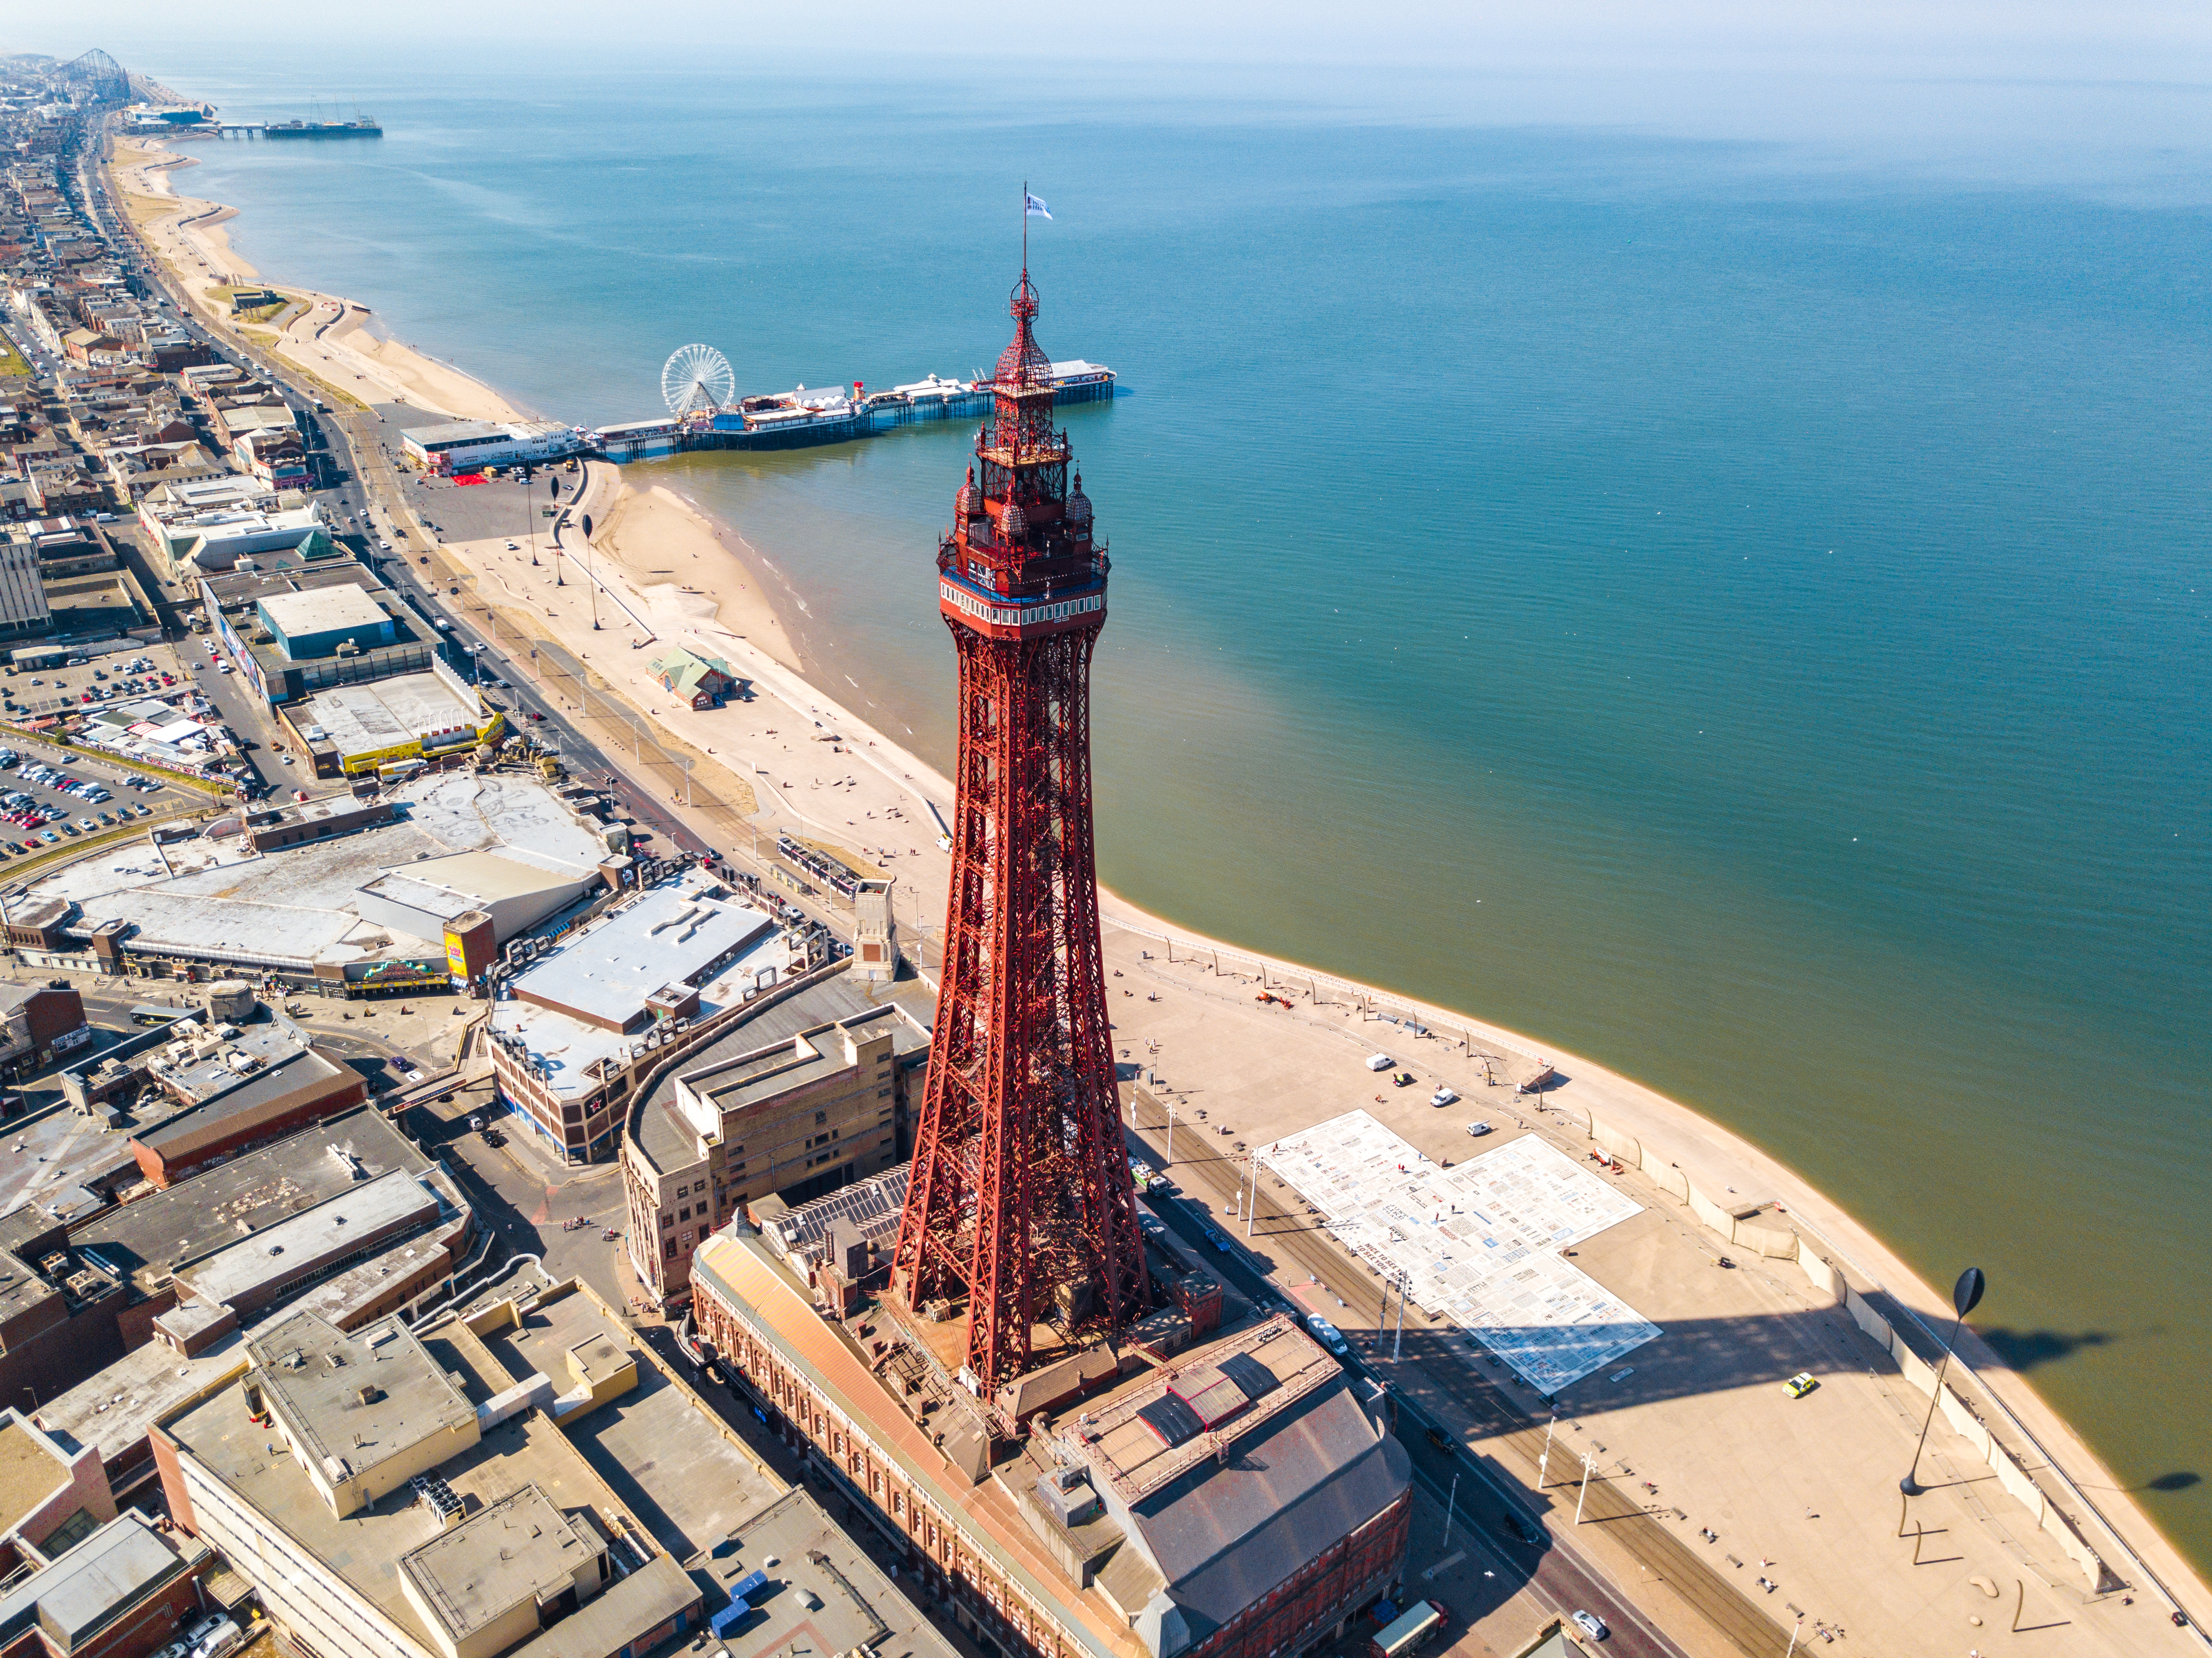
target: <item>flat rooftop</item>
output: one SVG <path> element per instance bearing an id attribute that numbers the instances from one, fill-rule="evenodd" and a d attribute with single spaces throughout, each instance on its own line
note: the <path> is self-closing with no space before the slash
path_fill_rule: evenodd
<path id="1" fill-rule="evenodd" d="M 246 1028 L 236 1040 L 223 1042 L 219 1052 L 204 1060 L 190 1060 L 159 1072 L 167 1085 L 200 1108 L 234 1098 L 241 1109 L 246 1099 L 276 1098 L 305 1084 L 319 1069 L 334 1072 L 337 1067 L 310 1048 L 307 1035 L 288 1020 Z M 158 1128 L 142 1137 L 150 1143 Z M 282 1083 L 276 1080 L 278 1073 L 289 1073 Z"/>
<path id="2" fill-rule="evenodd" d="M 475 1407 L 450 1370 L 435 1360 L 416 1335 L 394 1317 L 356 1332 L 343 1332 L 313 1314 L 295 1311 L 271 1322 L 249 1345 L 249 1356 L 272 1408 L 299 1436 L 305 1451 L 325 1466 L 359 1462 L 363 1444 L 374 1448 L 377 1462 L 387 1461 L 424 1441 L 465 1428 L 476 1421 Z M 369 1381 L 377 1396 L 366 1401 L 360 1396 Z"/>
<path id="3" fill-rule="evenodd" d="M 399 1569 L 441 1622 L 447 1641 L 459 1646 L 526 1602 L 546 1602 L 569 1587 L 599 1550 L 595 1540 L 587 1542 L 535 1485 L 525 1485 L 401 1557 Z"/>
<path id="4" fill-rule="evenodd" d="M 524 1315 L 520 1325 L 489 1332 L 482 1339 L 517 1382 L 533 1373 L 566 1378 L 568 1352 L 585 1344 L 612 1342 L 637 1362 L 637 1387 L 568 1424 L 569 1441 L 662 1547 L 706 1590 L 709 1616 L 727 1604 L 729 1589 L 757 1570 L 765 1571 L 774 1589 L 753 1596 L 754 1611 L 719 1643 L 736 1658 L 760 1658 L 803 1640 L 823 1658 L 866 1646 L 880 1658 L 953 1658 L 952 1649 L 918 1609 L 806 1491 L 790 1487 L 754 1456 L 708 1407 L 597 1299 L 580 1290 L 549 1297 Z M 809 1591 L 820 1605 L 809 1608 L 800 1591 Z"/>
<path id="5" fill-rule="evenodd" d="M 11 1413 L 0 1419 L 0 1534 L 11 1529 L 70 1479 L 68 1463 L 58 1459 L 44 1435 Z"/>
<path id="6" fill-rule="evenodd" d="M 277 1280 L 289 1278 L 407 1228 L 427 1228 L 439 1218 L 443 1206 L 439 1198 L 410 1172 L 395 1170 L 339 1193 L 179 1271 L 177 1280 L 191 1288 L 197 1300 L 215 1304 L 239 1303 Z"/>
<path id="7" fill-rule="evenodd" d="M 159 855 L 147 841 L 126 842 L 70 864 L 36 884 L 37 896 L 74 899 L 82 906 L 84 927 L 120 918 L 137 926 L 134 947 L 221 962 L 297 967 L 443 952 L 442 940 L 404 934 L 360 915 L 357 890 L 388 872 L 467 851 L 495 850 L 593 869 L 606 853 L 603 841 L 536 778 L 458 771 L 423 774 L 386 794 L 404 808 L 404 821 L 255 858 L 238 840 L 182 841 Z"/>
<path id="8" fill-rule="evenodd" d="M 289 638 L 345 629 L 375 626 L 391 620 L 384 609 L 358 582 L 319 586 L 309 590 L 270 593 L 258 598 L 258 608 L 272 627 Z"/>
<path id="9" fill-rule="evenodd" d="M 240 1500 L 269 1516 L 428 1649 L 436 1645 L 398 1580 L 398 1560 L 425 1540 L 428 1521 L 406 1485 L 342 1520 L 336 1518 L 295 1459 L 268 1454 L 269 1430 L 249 1419 L 238 1383 L 232 1382 L 171 1421 L 166 1430 L 181 1448 Z M 438 1466 L 436 1472 L 461 1501 L 489 1507 L 526 1484 L 537 1485 L 566 1512 L 589 1507 L 607 1532 L 621 1508 L 611 1493 L 543 1413 L 530 1411 L 495 1427 L 465 1451 Z M 507 1379 L 465 1327 L 442 1322 L 422 1339 L 428 1374 L 405 1384 L 413 1409 L 448 1414 L 468 1412 L 507 1386 Z M 373 1371 L 380 1387 L 398 1367 L 386 1361 Z M 333 1371 L 332 1379 L 358 1378 L 359 1370 Z M 395 1432 L 413 1435 L 403 1420 Z"/>
<path id="10" fill-rule="evenodd" d="M 404 674 L 367 683 L 334 687 L 316 692 L 294 720 L 295 726 L 319 726 L 341 755 L 365 754 L 475 728 L 483 718 L 477 698 L 458 693 L 437 672 Z"/>
<path id="11" fill-rule="evenodd" d="M 884 1007 L 811 1029 L 765 1051 L 715 1066 L 687 1070 L 684 1080 L 718 1112 L 738 1110 L 847 1069 L 842 1036 L 864 1042 L 888 1031 L 908 1038 L 907 1051 L 927 1045 L 927 1037 L 914 1030 L 898 1008 Z"/>
<path id="12" fill-rule="evenodd" d="M 671 987 L 696 987 L 711 969 L 779 927 L 774 918 L 741 901 L 710 877 L 690 871 L 647 890 L 613 909 L 586 930 L 515 976 L 512 982 L 514 996 L 620 1031 L 642 1020 L 649 997 Z"/>
<path id="13" fill-rule="evenodd" d="M 202 588 L 224 610 L 240 610 L 278 597 L 351 586 L 371 596 L 388 591 L 362 563 L 342 556 L 307 562 L 288 552 L 254 556 L 264 568 L 205 574 L 200 579 Z"/>
<path id="14" fill-rule="evenodd" d="M 365 1105 L 101 1215 L 71 1232 L 71 1243 L 131 1280 L 142 1294 L 158 1289 L 180 1267 L 232 1247 L 242 1238 L 262 1236 L 287 1219 L 393 1172 L 427 1176 L 435 1167 L 375 1109 Z"/>
<path id="15" fill-rule="evenodd" d="M 159 1532 L 136 1512 L 118 1515 L 0 1597 L 0 1626 L 15 1632 L 33 1620 L 64 1650 L 73 1650 L 94 1639 L 115 1615 L 118 1606 L 128 1606 L 197 1568 L 208 1554 L 207 1546 L 181 1532 Z"/>
<path id="16" fill-rule="evenodd" d="M 543 1300 L 515 1326 L 488 1332 L 482 1339 L 507 1376 L 516 1382 L 543 1373 L 562 1392 L 571 1385 L 568 1353 L 586 1344 L 610 1341 L 637 1363 L 637 1386 L 567 1424 L 570 1442 L 661 1547 L 680 1560 L 712 1549 L 787 1488 L 658 1358 L 592 1297 L 580 1291 Z"/>
<path id="17" fill-rule="evenodd" d="M 772 1588 L 749 1600 L 752 1612 L 726 1631 L 719 1644 L 738 1658 L 811 1650 L 823 1655 L 865 1650 L 883 1658 L 952 1658 L 956 1649 L 805 1490 L 792 1490 L 747 1520 L 734 1547 L 700 1564 L 721 1594 L 708 1598 L 709 1615 L 728 1604 L 728 1589 L 756 1570 L 765 1571 Z M 811 1607 L 796 1590 L 810 1590 L 818 1605 Z"/>
<path id="18" fill-rule="evenodd" d="M 249 1333 L 238 1331 L 193 1357 L 183 1357 L 163 1342 L 150 1342 L 134 1349 L 82 1383 L 40 1406 L 33 1418 L 57 1437 L 81 1446 L 96 1446 L 104 1461 L 115 1466 L 143 1445 L 150 1429 L 181 1409 L 237 1381 L 246 1370 Z"/>
<path id="19" fill-rule="evenodd" d="M 599 1084 L 594 1066 L 627 1054 L 641 1033 L 627 1033 L 515 999 L 495 1004 L 490 1023 L 494 1033 L 517 1042 L 546 1066 L 542 1080 L 557 1096 L 574 1097 L 592 1092 Z M 702 1019 L 804 969 L 803 957 L 795 955 L 777 931 L 762 934 L 700 987 Z"/>
<path id="20" fill-rule="evenodd" d="M 596 866 L 562 860 L 523 847 L 456 853 L 392 868 L 362 886 L 362 890 L 450 920 L 464 914 L 505 900 L 532 896 L 597 878 Z"/>

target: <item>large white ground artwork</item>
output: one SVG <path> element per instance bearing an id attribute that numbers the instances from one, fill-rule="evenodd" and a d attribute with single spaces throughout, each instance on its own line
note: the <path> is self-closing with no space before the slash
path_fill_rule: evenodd
<path id="1" fill-rule="evenodd" d="M 1468 1329 L 1541 1393 L 1554 1394 L 1658 1335 L 1661 1331 L 1559 1253 L 1640 1212 L 1638 1204 L 1534 1136 L 1518 1139 L 1449 1169 L 1432 1163 L 1363 1109 L 1352 1112 L 1261 1148 L 1261 1160 L 1321 1212 L 1331 1232 L 1380 1270 L 1402 1274 L 1413 1303 Z"/>

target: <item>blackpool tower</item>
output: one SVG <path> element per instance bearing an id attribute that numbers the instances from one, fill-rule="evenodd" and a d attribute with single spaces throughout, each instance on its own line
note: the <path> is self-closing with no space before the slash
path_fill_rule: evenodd
<path id="1" fill-rule="evenodd" d="M 1029 1368 L 1040 1325 L 1049 1343 L 1124 1325 L 1144 1310 L 1147 1284 L 1134 1193 L 1121 1128 L 1102 958 L 1093 840 L 1088 720 L 1090 661 L 1104 618 L 1109 558 L 1054 411 L 1048 361 L 1032 337 L 1039 302 L 1025 267 L 1011 300 L 1017 331 L 994 370 L 994 406 L 938 554 L 939 605 L 957 650 L 959 726 L 951 882 L 937 1017 L 910 1181 L 893 1261 L 895 1290 L 923 1316 L 966 1319 L 965 1366 L 984 1399 Z"/>

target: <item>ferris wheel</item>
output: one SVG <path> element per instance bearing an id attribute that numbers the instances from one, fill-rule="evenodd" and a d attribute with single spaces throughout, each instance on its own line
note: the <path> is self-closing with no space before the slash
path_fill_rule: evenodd
<path id="1" fill-rule="evenodd" d="M 734 398 L 734 374 L 729 363 L 719 350 L 702 343 L 690 343 L 679 349 L 665 361 L 661 381 L 665 403 L 672 414 L 679 417 L 694 413 L 709 413 L 728 405 Z"/>

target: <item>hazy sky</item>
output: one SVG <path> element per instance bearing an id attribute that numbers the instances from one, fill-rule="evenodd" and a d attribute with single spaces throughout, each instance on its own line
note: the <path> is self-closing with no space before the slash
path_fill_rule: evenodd
<path id="1" fill-rule="evenodd" d="M 1561 70 L 1814 68 L 1862 73 L 2142 78 L 2202 82 L 2212 77 L 2212 6 L 2196 0 L 1700 0 L 1664 6 L 1617 0 L 1270 0 L 1270 3 L 1194 5 L 1173 0 L 975 0 L 957 5 L 938 0 L 654 0 L 617 6 L 582 0 L 332 0 L 284 13 L 282 26 L 254 7 L 178 6 L 173 0 L 0 0 L 0 43 L 68 56 L 96 43 L 125 60 L 189 33 L 199 41 L 250 35 L 265 45 L 273 26 L 292 33 L 307 50 L 343 40 L 437 49 L 441 43 L 507 41 L 519 49 L 556 42 L 614 54 L 676 42 L 762 52 L 942 53 L 972 61 L 1014 54 L 1235 63 L 1343 61 Z"/>

